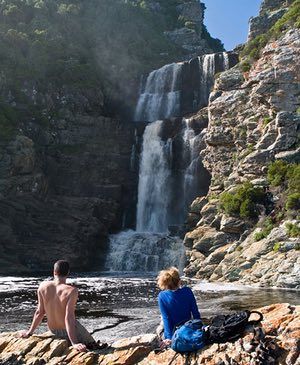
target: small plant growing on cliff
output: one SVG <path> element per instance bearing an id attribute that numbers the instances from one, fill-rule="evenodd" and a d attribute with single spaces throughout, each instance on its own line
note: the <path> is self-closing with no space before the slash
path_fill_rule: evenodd
<path id="1" fill-rule="evenodd" d="M 295 238 L 300 236 L 300 229 L 299 225 L 291 223 L 286 223 L 286 227 L 288 236 L 294 238 Z"/>
<path id="2" fill-rule="evenodd" d="M 268 170 L 268 179 L 271 185 L 276 186 L 281 186 L 288 190 L 288 192 L 293 193 L 300 193 L 300 164 L 290 164 L 282 160 L 278 160 L 270 164 Z"/>
<path id="3" fill-rule="evenodd" d="M 271 117 L 265 117 L 263 120 L 263 126 L 265 127 L 274 119 Z"/>
<path id="4" fill-rule="evenodd" d="M 245 60 L 241 62 L 240 67 L 243 73 L 245 73 L 249 72 L 251 68 L 251 63 L 247 60 Z"/>
<path id="5" fill-rule="evenodd" d="M 288 195 L 287 199 L 286 206 L 285 206 L 287 210 L 299 210 L 300 208 L 300 193 L 294 193 L 289 195 Z"/>
<path id="6" fill-rule="evenodd" d="M 276 186 L 278 186 L 282 184 L 285 180 L 287 175 L 288 169 L 288 165 L 289 164 L 284 161 L 280 160 L 278 160 L 269 165 L 268 172 L 268 179 L 271 185 Z"/>
<path id="7" fill-rule="evenodd" d="M 256 233 L 255 233 L 254 237 L 255 241 L 259 241 L 265 238 L 267 238 L 270 233 L 274 227 L 274 226 L 273 222 L 271 218 L 267 218 L 264 223 L 261 231 Z"/>
<path id="8" fill-rule="evenodd" d="M 220 209 L 229 215 L 234 216 L 238 216 L 242 218 L 258 218 L 258 213 L 257 204 L 262 204 L 264 200 L 264 190 L 260 187 L 255 187 L 249 182 L 247 182 L 242 185 L 238 186 L 234 192 L 225 192 L 221 194 L 220 201 Z"/>
<path id="9" fill-rule="evenodd" d="M 275 252 L 279 252 L 281 247 L 281 243 L 280 242 L 276 242 L 273 247 L 273 251 Z"/>

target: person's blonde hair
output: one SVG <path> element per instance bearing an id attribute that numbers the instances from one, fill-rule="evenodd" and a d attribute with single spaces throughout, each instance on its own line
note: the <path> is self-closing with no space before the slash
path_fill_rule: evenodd
<path id="1" fill-rule="evenodd" d="M 170 267 L 170 268 L 161 271 L 158 276 L 157 279 L 157 283 L 160 289 L 163 290 L 174 290 L 178 288 L 179 286 L 180 281 L 180 277 L 178 269 L 174 267 Z"/>

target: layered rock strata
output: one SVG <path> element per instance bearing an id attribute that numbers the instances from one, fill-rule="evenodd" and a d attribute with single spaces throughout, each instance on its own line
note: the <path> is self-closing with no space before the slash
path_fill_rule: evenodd
<path id="1" fill-rule="evenodd" d="M 123 215 L 127 211 L 127 225 L 134 224 L 134 217 L 138 171 L 136 157 L 132 150 L 138 136 L 142 134 L 143 126 L 138 127 L 103 117 L 94 117 L 86 115 L 76 115 L 75 117 L 62 119 L 47 128 L 42 128 L 36 124 L 32 123 L 19 130 L 11 141 L 1 143 L 1 153 L 0 168 L 1 172 L 0 201 L 0 240 L 1 264 L 0 273 L 4 274 L 20 272 L 49 270 L 53 262 L 63 257 L 69 260 L 74 270 L 88 270 L 94 268 L 100 269 L 106 248 L 107 234 L 122 228 Z"/>
<path id="2" fill-rule="evenodd" d="M 210 95 L 209 112 L 209 121 L 206 137 L 206 147 L 201 153 L 204 165 L 212 175 L 212 182 L 208 196 L 197 200 L 192 205 L 191 212 L 193 216 L 198 215 L 198 222 L 194 230 L 187 233 L 185 243 L 188 249 L 189 264 L 186 270 L 187 274 L 211 280 L 239 281 L 245 283 L 255 283 L 259 285 L 300 288 L 300 272 L 299 237 L 290 237 L 287 227 L 288 223 L 299 227 L 299 220 L 288 221 L 286 217 L 265 239 L 257 240 L 254 235 L 261 229 L 253 231 L 254 221 L 228 216 L 220 211 L 219 195 L 224 191 L 233 191 L 237 185 L 249 181 L 255 186 L 267 186 L 268 182 L 266 178 L 268 165 L 275 160 L 281 159 L 290 162 L 299 162 L 299 130 L 300 126 L 299 103 L 300 79 L 299 80 L 300 31 L 292 28 L 278 40 L 270 42 L 264 49 L 260 58 L 252 67 L 249 73 L 243 73 L 238 65 L 217 77 L 214 90 Z M 265 219 L 265 211 L 262 206 L 261 219 Z"/>

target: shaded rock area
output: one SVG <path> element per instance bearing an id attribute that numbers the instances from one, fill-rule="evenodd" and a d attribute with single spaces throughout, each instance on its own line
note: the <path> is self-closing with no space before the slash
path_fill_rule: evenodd
<path id="1" fill-rule="evenodd" d="M 46 129 L 35 123 L 24 123 L 23 128 L 18 130 L 11 141 L 1 141 L 1 150 L 0 169 L 1 173 L 0 196 L 0 273 L 6 274 L 20 272 L 49 270 L 51 264 L 58 259 L 63 257 L 69 260 L 74 270 L 88 270 L 94 268 L 100 269 L 106 250 L 107 234 L 122 228 L 122 222 L 130 227 L 134 224 L 134 218 L 138 172 L 138 138 L 142 135 L 144 126 L 124 123 L 109 118 L 75 114 L 49 123 Z M 127 218 L 124 222 L 125 211 Z"/>
<path id="2" fill-rule="evenodd" d="M 300 329 L 300 306 L 296 307 L 289 304 L 275 304 L 260 309 L 264 316 L 264 320 L 261 327 L 253 329 L 250 325 L 243 338 L 231 343 L 209 345 L 199 352 L 192 354 L 187 358 L 176 354 L 171 350 L 164 351 L 157 354 L 152 350 L 158 345 L 155 335 L 149 334 L 116 341 L 107 349 L 94 352 L 80 353 L 68 346 L 66 340 L 54 340 L 48 333 L 38 336 L 33 336 L 27 339 L 18 339 L 16 333 L 1 333 L 0 338 L 0 363 L 4 365 L 13 364 L 17 365 L 26 364 L 40 365 L 44 364 L 59 365 L 70 364 L 109 365 L 133 365 L 137 364 L 144 365 L 168 365 L 173 358 L 172 364 L 180 365 L 187 364 L 194 365 L 199 364 L 224 365 L 229 364 L 238 365 L 261 364 L 295 365 L 299 363 Z"/>

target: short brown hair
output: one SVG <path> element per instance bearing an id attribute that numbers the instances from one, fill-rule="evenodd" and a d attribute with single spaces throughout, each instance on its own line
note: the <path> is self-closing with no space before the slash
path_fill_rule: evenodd
<path id="1" fill-rule="evenodd" d="M 58 276 L 62 276 L 63 277 L 68 275 L 70 270 L 70 266 L 68 262 L 69 261 L 63 260 L 58 260 L 54 265 L 54 271 Z"/>
<path id="2" fill-rule="evenodd" d="M 172 267 L 165 270 L 162 270 L 159 274 L 157 278 L 157 281 L 158 285 L 161 290 L 174 290 L 178 288 L 179 286 L 180 281 L 180 277 L 178 269 L 174 267 Z"/>

